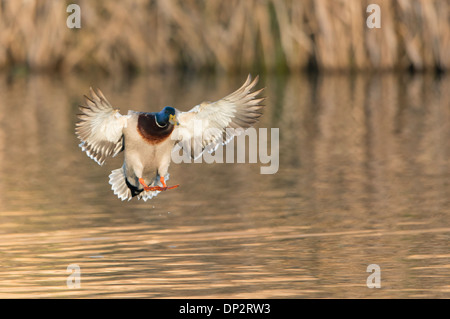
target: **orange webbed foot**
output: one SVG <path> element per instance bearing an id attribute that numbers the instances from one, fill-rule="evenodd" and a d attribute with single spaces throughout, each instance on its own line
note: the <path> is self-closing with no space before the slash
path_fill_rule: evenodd
<path id="1" fill-rule="evenodd" d="M 147 186 L 142 178 L 139 178 L 139 180 L 140 184 L 144 187 L 144 191 L 163 191 L 176 188 L 179 187 L 179 183 L 178 185 L 171 186 L 169 187 L 167 186 L 163 177 L 161 177 L 160 180 L 161 184 L 162 182 L 163 187 L 157 186 Z"/>
<path id="2" fill-rule="evenodd" d="M 160 179 L 161 184 L 163 185 L 162 190 L 166 190 L 173 189 L 179 187 L 179 184 L 172 186 L 168 187 L 165 182 L 164 177 L 161 176 Z"/>

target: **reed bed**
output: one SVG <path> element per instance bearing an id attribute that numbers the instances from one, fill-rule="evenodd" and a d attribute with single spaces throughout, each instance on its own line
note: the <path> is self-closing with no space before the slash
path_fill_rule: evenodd
<path id="1" fill-rule="evenodd" d="M 109 73 L 128 71 L 150 71 L 170 69 L 197 70 L 207 70 L 223 72 L 239 72 L 257 68 L 261 71 L 334 70 L 437 70 L 448 70 L 450 66 L 450 1 L 408 0 L 370 0 L 366 1 L 344 0 L 230 0 L 226 1 L 168 0 L 76 1 L 81 9 L 81 29 L 69 29 L 66 25 L 67 5 L 75 1 L 43 0 L 18 1 L 14 0 L 2 0 L 0 4 L 0 68 L 7 69 L 22 67 L 32 70 L 45 70 L 67 72 L 78 70 L 103 70 Z M 381 29 L 369 29 L 366 25 L 366 8 L 371 2 L 381 6 Z"/>

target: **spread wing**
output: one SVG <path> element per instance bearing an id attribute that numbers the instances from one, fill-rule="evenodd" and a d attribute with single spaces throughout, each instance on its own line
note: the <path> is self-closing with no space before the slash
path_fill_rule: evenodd
<path id="1" fill-rule="evenodd" d="M 78 137 L 82 142 L 78 145 L 87 153 L 87 155 L 101 165 L 105 162 L 107 156 L 115 156 L 123 149 L 123 128 L 126 127 L 128 117 L 121 115 L 118 111 L 114 109 L 104 96 L 100 90 L 96 92 L 90 87 L 90 97 L 85 96 L 87 106 L 79 106 L 82 113 L 78 115 L 79 121 L 76 125 L 76 133 Z"/>
<path id="2" fill-rule="evenodd" d="M 181 147 L 193 158 L 199 157 L 204 151 L 213 152 L 219 145 L 228 143 L 235 136 L 239 134 L 256 123 L 262 114 L 263 102 L 265 98 L 257 97 L 263 90 L 252 91 L 258 81 L 258 76 L 252 81 L 251 76 L 248 75 L 247 80 L 239 89 L 225 97 L 215 102 L 204 102 L 196 106 L 187 112 L 180 112 L 177 116 L 179 124 L 173 132 L 173 136 L 178 142 L 175 151 Z"/>

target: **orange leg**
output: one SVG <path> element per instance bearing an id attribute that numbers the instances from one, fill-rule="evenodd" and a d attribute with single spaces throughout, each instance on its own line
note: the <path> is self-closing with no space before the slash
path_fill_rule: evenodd
<path id="1" fill-rule="evenodd" d="M 160 182 L 162 183 L 163 187 L 167 187 L 167 185 L 166 184 L 163 176 L 160 177 Z"/>
<path id="2" fill-rule="evenodd" d="M 173 189 L 179 187 L 179 184 L 169 187 L 168 188 L 166 184 L 163 176 L 160 177 L 160 182 L 162 183 L 164 190 Z"/>
<path id="3" fill-rule="evenodd" d="M 164 191 L 169 189 L 173 189 L 179 187 L 179 185 L 168 187 L 167 186 L 163 177 L 161 177 L 160 180 L 161 184 L 162 182 L 163 187 L 157 186 L 147 186 L 142 178 L 139 178 L 139 180 L 140 184 L 144 187 L 144 191 Z"/>

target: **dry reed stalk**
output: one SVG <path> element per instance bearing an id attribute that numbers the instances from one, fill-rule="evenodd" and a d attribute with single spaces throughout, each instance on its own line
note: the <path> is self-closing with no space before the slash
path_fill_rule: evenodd
<path id="1" fill-rule="evenodd" d="M 240 1 L 150 0 L 94 1 L 80 0 L 82 27 L 78 30 L 67 28 L 65 23 L 68 15 L 66 11 L 67 1 L 21 1 L 5 0 L 0 3 L 0 68 L 24 65 L 34 70 L 46 69 L 63 71 L 101 69 L 111 73 L 133 70 L 158 70 L 163 68 L 212 69 L 217 71 L 234 72 L 260 66 L 269 71 L 281 67 L 291 70 L 303 69 L 313 65 L 322 70 L 339 70 L 406 69 L 410 67 L 420 70 L 439 68 L 447 70 L 450 66 L 450 1 L 402 0 L 355 1 L 351 0 L 254 0 Z M 367 29 L 366 23 L 366 6 L 373 1 L 381 6 L 381 29 Z"/>

